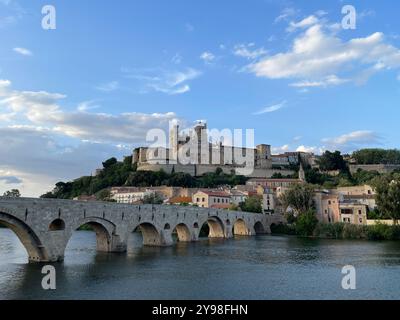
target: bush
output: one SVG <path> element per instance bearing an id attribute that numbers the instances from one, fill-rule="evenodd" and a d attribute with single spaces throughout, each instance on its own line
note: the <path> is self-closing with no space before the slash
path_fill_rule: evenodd
<path id="1" fill-rule="evenodd" d="M 370 240 L 399 240 L 400 238 L 400 226 L 396 225 L 395 226 L 391 226 L 379 223 L 378 224 L 371 226 L 368 227 L 367 238 Z"/>
<path id="2" fill-rule="evenodd" d="M 271 233 L 274 234 L 291 235 L 295 235 L 296 233 L 295 227 L 293 225 L 281 224 L 276 224 L 278 225 L 273 224 L 272 226 L 271 224 Z"/>
<path id="3" fill-rule="evenodd" d="M 342 235 L 344 239 L 363 239 L 367 238 L 367 229 L 365 226 L 361 226 L 352 224 L 344 224 L 343 231 L 343 235 Z"/>
<path id="4" fill-rule="evenodd" d="M 295 224 L 296 234 L 303 237 L 312 236 L 316 227 L 318 223 L 318 219 L 316 217 L 314 210 L 308 210 L 308 211 L 299 215 Z"/>
<path id="5" fill-rule="evenodd" d="M 342 239 L 343 235 L 344 223 L 340 223 L 326 224 L 319 223 L 316 228 L 315 233 L 316 236 L 324 238 L 337 239 Z"/>

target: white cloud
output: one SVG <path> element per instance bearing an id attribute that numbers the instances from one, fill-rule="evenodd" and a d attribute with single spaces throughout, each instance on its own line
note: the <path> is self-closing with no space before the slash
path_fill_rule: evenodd
<path id="1" fill-rule="evenodd" d="M 180 64 L 182 62 L 183 58 L 179 53 L 177 53 L 172 57 L 171 62 L 175 64 Z"/>
<path id="2" fill-rule="evenodd" d="M 8 111 L 0 114 L 8 114 L 10 111 L 16 113 L 19 117 L 23 117 L 25 122 L 28 121 L 36 127 L 41 126 L 49 128 L 54 132 L 78 139 L 101 142 L 111 143 L 111 142 L 132 144 L 144 141 L 147 131 L 154 128 L 167 128 L 169 121 L 176 120 L 177 116 L 173 112 L 148 114 L 133 112 L 114 115 L 102 113 L 91 113 L 86 111 L 93 107 L 93 101 L 89 101 L 82 103 L 77 107 L 79 111 L 71 112 L 63 111 L 58 104 L 59 100 L 67 98 L 66 96 L 58 93 L 50 93 L 43 91 L 36 92 L 24 91 L 18 91 L 9 89 L 9 82 L 2 81 L 7 85 L 8 90 L 2 90 L 0 85 L 0 106 L 4 106 Z"/>
<path id="3" fill-rule="evenodd" d="M 83 142 L 70 144 L 58 142 L 60 137 L 51 130 L 31 127 L 17 126 L 16 127 L 0 128 L 0 147 L 2 151 L 0 154 L 0 168 L 1 176 L 8 176 L 8 180 L 0 179 L 0 193 L 10 189 L 8 182 L 18 182 L 9 176 L 13 176 L 20 180 L 18 187 L 24 196 L 37 196 L 51 190 L 56 182 L 60 181 L 73 179 L 83 175 L 90 175 L 97 167 L 101 167 L 101 162 L 108 158 L 115 156 L 121 159 L 124 154 L 128 154 L 126 150 L 122 151 L 114 145 Z"/>
<path id="4" fill-rule="evenodd" d="M 281 13 L 280 15 L 275 18 L 275 23 L 277 23 L 286 20 L 291 17 L 297 14 L 297 10 L 293 8 L 288 7 L 290 8 L 285 8 Z"/>
<path id="5" fill-rule="evenodd" d="M 173 71 L 158 69 L 127 69 L 125 68 L 121 70 L 125 75 L 126 78 L 133 79 L 144 83 L 144 87 L 140 92 L 146 93 L 153 91 L 161 92 L 170 95 L 182 94 L 190 91 L 191 89 L 189 82 L 199 77 L 202 73 L 194 68 L 187 68 L 182 71 Z"/>
<path id="6" fill-rule="evenodd" d="M 294 39 L 292 47 L 288 52 L 283 52 L 270 56 L 265 57 L 255 63 L 250 64 L 246 69 L 259 77 L 263 77 L 271 79 L 298 79 L 302 81 L 307 81 L 312 85 L 337 85 L 344 82 L 337 80 L 341 78 L 350 78 L 355 82 L 362 74 L 366 78 L 376 72 L 391 69 L 396 69 L 400 67 L 400 50 L 392 45 L 387 43 L 383 34 L 379 32 L 374 33 L 364 38 L 355 38 L 348 41 L 343 41 L 334 34 L 324 31 L 324 26 L 319 23 L 310 27 Z M 346 73 L 346 77 L 339 76 L 340 73 Z M 362 73 L 369 70 L 367 74 Z M 349 73 L 354 74 L 349 77 Z M 325 82 L 330 79 L 330 83 Z"/>
<path id="7" fill-rule="evenodd" d="M 83 112 L 90 110 L 99 108 L 99 106 L 94 104 L 97 101 L 93 100 L 88 100 L 90 101 L 84 101 L 79 104 L 78 105 L 77 110 Z"/>
<path id="8" fill-rule="evenodd" d="M 119 87 L 119 82 L 117 81 L 112 81 L 110 82 L 96 86 L 95 88 L 100 91 L 107 92 L 111 92 L 117 90 Z"/>
<path id="9" fill-rule="evenodd" d="M 200 56 L 200 59 L 204 61 L 207 65 L 208 64 L 212 63 L 215 59 L 216 58 L 214 54 L 210 52 L 206 51 L 207 52 L 203 52 Z"/>
<path id="10" fill-rule="evenodd" d="M 290 148 L 291 147 L 287 144 L 279 147 L 273 147 L 272 149 L 272 153 L 275 154 L 281 154 L 285 152 L 288 152 Z"/>
<path id="11" fill-rule="evenodd" d="M 242 57 L 246 58 L 250 60 L 253 60 L 266 55 L 269 52 L 263 48 L 260 48 L 256 49 L 254 43 L 250 43 L 248 44 L 241 44 L 235 45 L 233 52 L 236 56 Z"/>
<path id="12" fill-rule="evenodd" d="M 25 48 L 17 47 L 13 49 L 16 53 L 26 56 L 31 56 L 34 54 L 29 50 Z"/>
<path id="13" fill-rule="evenodd" d="M 323 152 L 323 148 L 319 147 L 312 146 L 308 146 L 300 145 L 296 150 L 297 152 L 301 152 L 310 153 L 319 154 Z"/>
<path id="14" fill-rule="evenodd" d="M 299 29 L 311 26 L 316 24 L 320 21 L 319 20 L 316 16 L 312 15 L 309 16 L 298 22 L 291 22 L 288 28 L 287 29 L 288 32 L 292 32 L 296 30 L 297 29 Z"/>
<path id="15" fill-rule="evenodd" d="M 347 79 L 341 79 L 339 78 L 335 75 L 330 75 L 321 80 L 317 81 L 315 81 L 303 80 L 299 82 L 291 83 L 290 86 L 299 88 L 316 87 L 327 87 L 339 85 L 351 81 Z"/>
<path id="16" fill-rule="evenodd" d="M 285 106 L 286 105 L 286 101 L 282 101 L 281 103 L 266 107 L 262 109 L 257 112 L 254 113 L 254 115 L 260 115 L 262 114 L 274 112 L 279 110 Z"/>
<path id="17" fill-rule="evenodd" d="M 326 138 L 322 140 L 325 144 L 331 147 L 339 148 L 343 148 L 356 147 L 362 145 L 366 145 L 379 144 L 380 138 L 375 132 L 366 130 L 362 130 L 358 131 L 354 131 L 334 138 Z"/>

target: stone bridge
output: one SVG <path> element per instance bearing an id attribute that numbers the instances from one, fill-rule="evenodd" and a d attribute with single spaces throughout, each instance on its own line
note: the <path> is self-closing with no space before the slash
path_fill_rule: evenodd
<path id="1" fill-rule="evenodd" d="M 250 236 L 261 233 L 270 233 L 270 225 L 283 222 L 282 216 L 274 216 L 242 212 L 193 207 L 158 205 L 130 205 L 101 202 L 84 202 L 68 200 L 21 198 L 8 198 L 0 197 L 0 222 L 14 231 L 26 249 L 29 257 L 29 262 L 54 262 L 63 260 L 66 246 L 74 231 L 85 225 L 90 225 L 96 233 L 98 251 L 107 252 L 125 252 L 127 248 L 127 241 L 129 234 L 136 230 L 140 230 L 143 237 L 143 244 L 147 246 L 168 246 L 174 243 L 172 233 L 176 232 L 179 241 L 185 242 L 198 241 L 201 228 L 205 223 L 209 224 L 209 238 L 230 238 L 234 235 Z"/>

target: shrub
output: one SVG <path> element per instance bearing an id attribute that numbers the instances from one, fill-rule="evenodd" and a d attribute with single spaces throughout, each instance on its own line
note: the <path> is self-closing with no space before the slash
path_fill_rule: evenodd
<path id="1" fill-rule="evenodd" d="M 278 225 L 273 224 L 272 226 L 271 224 L 271 233 L 274 234 L 291 235 L 295 235 L 296 233 L 295 228 L 293 225 L 283 224 L 276 224 Z"/>
<path id="2" fill-rule="evenodd" d="M 296 232 L 297 235 L 306 237 L 308 236 L 312 236 L 316 227 L 318 223 L 318 219 L 316 217 L 314 210 L 308 210 L 308 211 L 299 215 L 296 222 L 295 226 Z"/>
<path id="3" fill-rule="evenodd" d="M 343 238 L 343 235 L 344 223 L 340 223 L 326 224 L 319 223 L 316 228 L 315 233 L 316 236 L 324 238 L 339 239 Z"/>
<path id="4" fill-rule="evenodd" d="M 366 231 L 367 231 L 365 227 L 363 226 L 356 225 L 352 224 L 344 224 L 343 231 L 343 238 L 346 239 L 363 239 L 367 238 Z"/>

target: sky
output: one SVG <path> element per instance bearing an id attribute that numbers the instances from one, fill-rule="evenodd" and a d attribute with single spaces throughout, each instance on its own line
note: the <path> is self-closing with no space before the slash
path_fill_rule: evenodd
<path id="1" fill-rule="evenodd" d="M 320 153 L 326 150 L 339 150 L 345 153 L 366 147 L 399 148 L 400 90 L 400 2 L 393 0 L 331 1 L 218 0 L 113 0 L 45 0 L 0 0 L 0 193 L 17 187 L 24 196 L 37 196 L 52 189 L 55 183 L 91 174 L 105 159 L 114 156 L 120 159 L 135 147 L 145 144 L 146 133 L 153 128 L 166 129 L 170 121 L 177 120 L 189 126 L 198 120 L 206 120 L 210 129 L 255 129 L 255 144 L 263 143 L 272 145 L 274 153 L 299 150 Z M 56 29 L 46 30 L 42 28 L 42 7 L 50 4 L 56 9 Z M 344 29 L 342 23 L 344 5 L 352 5 L 356 10 L 356 29 Z"/>

